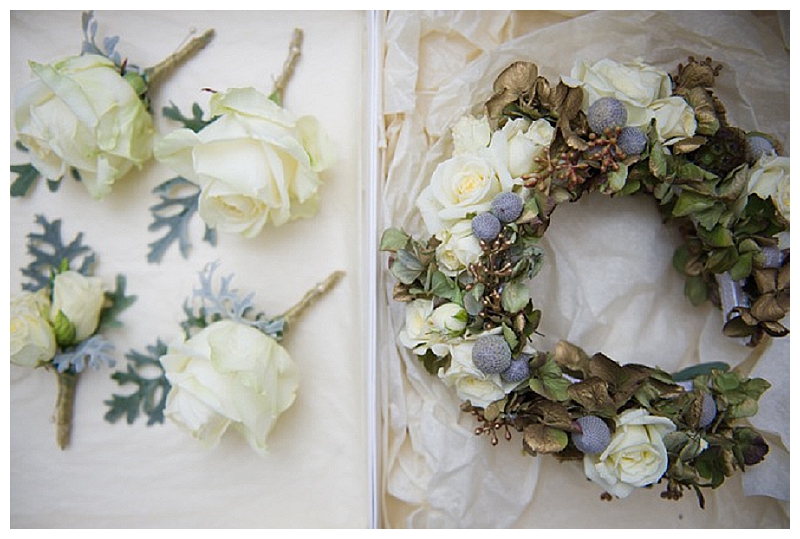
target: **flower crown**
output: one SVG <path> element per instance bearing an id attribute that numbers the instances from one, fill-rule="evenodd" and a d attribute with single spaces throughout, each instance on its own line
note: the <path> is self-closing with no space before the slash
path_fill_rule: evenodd
<path id="1" fill-rule="evenodd" d="M 601 353 L 590 355 L 574 344 L 561 340 L 552 352 L 537 351 L 532 342 L 543 314 L 533 303 L 530 284 L 544 263 L 540 242 L 557 207 L 593 191 L 613 196 L 652 195 L 666 221 L 677 225 L 684 239 L 673 258 L 673 266 L 686 277 L 685 294 L 695 306 L 710 301 L 723 310 L 724 333 L 753 347 L 766 338 L 788 335 L 781 321 L 789 309 L 789 166 L 776 139 L 762 133 L 749 133 L 728 123 L 724 106 L 711 89 L 722 66 L 692 58 L 672 75 L 640 62 L 622 64 L 608 60 L 578 64 L 572 74 L 553 86 L 532 62 L 514 62 L 497 77 L 482 117 L 463 116 L 452 128 L 454 154 L 437 166 L 416 202 L 431 237 L 421 241 L 396 228 L 385 229 L 380 248 L 390 253 L 389 270 L 397 281 L 393 299 L 406 303 L 406 319 L 397 340 L 465 401 L 462 407 L 480 422 L 475 434 L 488 434 L 493 444 L 520 431 L 526 452 L 552 454 L 561 459 L 582 459 L 586 476 L 605 490 L 604 497 L 624 498 L 638 488 L 666 481 L 664 498 L 677 499 L 690 488 L 704 507 L 703 487 L 718 488 L 729 475 L 762 461 L 769 448 L 761 435 L 741 421 L 756 414 L 760 397 L 771 385 L 765 380 L 747 377 L 724 363 L 701 364 L 672 375 L 654 366 L 618 363 Z"/>

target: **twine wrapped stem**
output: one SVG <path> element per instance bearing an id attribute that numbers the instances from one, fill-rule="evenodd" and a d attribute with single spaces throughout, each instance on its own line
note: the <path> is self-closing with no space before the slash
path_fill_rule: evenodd
<path id="1" fill-rule="evenodd" d="M 295 321 L 304 310 L 310 306 L 322 296 L 331 289 L 344 277 L 344 271 L 336 271 L 330 275 L 323 281 L 319 283 L 305 294 L 301 300 L 282 315 L 285 324 L 289 326 Z"/>
<path id="2" fill-rule="evenodd" d="M 70 443 L 74 405 L 77 383 L 79 374 L 68 371 L 66 372 L 57 372 L 57 394 L 55 415 L 56 431 L 56 438 L 58 446 L 62 450 L 66 449 Z"/>
<path id="3" fill-rule="evenodd" d="M 157 82 L 189 57 L 203 48 L 210 42 L 214 35 L 214 29 L 208 29 L 199 36 L 191 39 L 186 45 L 157 64 L 145 70 L 145 74 L 147 78 L 148 84 L 151 89 L 157 84 Z"/>

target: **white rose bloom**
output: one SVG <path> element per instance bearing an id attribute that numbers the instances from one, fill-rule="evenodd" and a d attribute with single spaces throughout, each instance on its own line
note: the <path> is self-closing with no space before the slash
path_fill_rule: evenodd
<path id="1" fill-rule="evenodd" d="M 454 147 L 453 154 L 470 153 L 474 153 L 488 146 L 491 140 L 492 132 L 490 125 L 486 117 L 477 118 L 469 115 L 460 118 L 452 128 L 451 131 L 453 137 Z"/>
<path id="2" fill-rule="evenodd" d="M 433 172 L 430 182 L 420 194 L 417 204 L 429 233 L 434 236 L 441 231 L 454 225 L 459 221 L 466 219 L 468 215 L 488 211 L 495 196 L 504 190 L 510 189 L 514 184 L 506 166 L 499 161 L 495 152 L 490 148 L 484 148 L 480 152 L 456 155 L 440 163 Z"/>
<path id="3" fill-rule="evenodd" d="M 105 301 L 105 287 L 103 281 L 97 277 L 86 276 L 76 271 L 69 270 L 56 275 L 53 283 L 52 302 L 50 313 L 50 319 L 54 322 L 61 311 L 75 327 L 76 332 L 75 339 L 79 342 L 84 340 L 93 335 L 98 325 L 101 311 Z"/>
<path id="4" fill-rule="evenodd" d="M 683 98 L 675 96 L 654 101 L 649 108 L 652 113 L 656 121 L 656 132 L 658 133 L 660 141 L 668 145 L 673 143 L 681 139 L 693 136 L 696 130 L 697 124 L 693 110 Z"/>
<path id="5" fill-rule="evenodd" d="M 502 398 L 516 387 L 517 383 L 507 383 L 503 381 L 499 374 L 488 375 L 479 370 L 472 361 L 472 349 L 474 345 L 474 340 L 465 340 L 457 344 L 449 346 L 451 361 L 447 370 L 440 369 L 438 375 L 448 387 L 453 387 L 460 398 L 465 401 L 469 400 L 475 407 L 486 407 L 491 403 Z"/>
<path id="6" fill-rule="evenodd" d="M 760 157 L 756 164 L 749 170 L 748 187 L 748 194 L 755 194 L 765 200 L 771 198 L 777 208 L 785 218 L 789 221 L 789 200 L 790 172 L 789 157 L 767 154 Z"/>
<path id="7" fill-rule="evenodd" d="M 584 471 L 588 478 L 610 493 L 620 498 L 624 498 L 631 494 L 637 487 L 643 487 L 657 482 L 667 470 L 668 456 L 663 440 L 665 434 L 676 430 L 675 426 L 669 419 L 650 415 L 643 409 L 634 409 L 622 413 L 616 419 L 617 428 L 608 447 L 602 453 L 594 455 L 584 454 Z"/>
<path id="8" fill-rule="evenodd" d="M 573 87 L 580 86 L 584 88 L 583 111 L 587 111 L 591 103 L 602 97 L 614 97 L 625 104 L 628 114 L 628 125 L 639 126 L 648 124 L 653 115 L 649 108 L 655 101 L 671 96 L 672 91 L 671 80 L 666 72 L 638 61 L 620 63 L 605 59 L 592 64 L 582 61 L 576 63 L 571 72 L 571 77 L 563 77 L 564 82 Z"/>
<path id="9" fill-rule="evenodd" d="M 171 345 L 166 354 L 160 358 L 171 387 L 164 414 L 207 447 L 215 447 L 228 427 L 239 430 L 257 452 L 264 454 L 267 450 L 266 439 L 280 415 L 292 405 L 298 385 L 298 375 L 296 366 L 286 350 L 273 339 L 255 328 L 228 319 L 213 323 L 189 339 Z"/>
<path id="10" fill-rule="evenodd" d="M 298 118 L 253 88 L 240 88 L 214 94 L 210 101 L 210 114 L 217 119 L 197 133 L 187 129 L 177 129 L 156 144 L 155 153 L 157 159 L 200 187 L 199 214 L 209 226 L 246 237 L 255 237 L 267 223 L 278 226 L 294 219 L 311 217 L 317 212 L 318 203 L 319 173 L 331 166 L 334 160 L 333 146 L 316 119 L 310 116 Z"/>
<path id="11" fill-rule="evenodd" d="M 446 275 L 453 277 L 478 260 L 482 253 L 482 249 L 479 241 L 472 232 L 471 220 L 466 219 L 458 222 L 450 228 L 439 231 L 436 236 L 441 242 L 436 249 L 436 258 L 440 271 Z"/>
<path id="12" fill-rule="evenodd" d="M 406 347 L 421 355 L 427 351 L 427 346 L 430 340 L 432 329 L 430 318 L 433 311 L 433 302 L 425 299 L 416 299 L 406 304 L 405 313 L 405 323 L 403 328 L 398 335 L 398 340 Z"/>
<path id="13" fill-rule="evenodd" d="M 10 363 L 20 366 L 34 368 L 52 359 L 56 352 L 56 342 L 54 332 L 48 321 L 48 316 L 50 307 L 47 289 L 43 289 L 35 293 L 29 292 L 23 292 L 11 298 L 10 307 Z"/>
<path id="14" fill-rule="evenodd" d="M 93 198 L 100 199 L 109 194 L 114 183 L 135 167 L 139 168 L 152 157 L 153 133 L 152 118 L 131 85 L 123 78 L 111 60 L 102 56 L 89 54 L 75 57 L 69 57 L 49 65 L 29 63 L 35 78 L 16 95 L 14 121 L 19 141 L 30 150 L 31 164 L 45 177 L 54 181 L 59 180 L 73 168 L 79 172 L 83 184 Z"/>
<path id="15" fill-rule="evenodd" d="M 398 338 L 401 343 L 418 355 L 423 355 L 430 350 L 440 357 L 448 353 L 448 346 L 451 341 L 464 333 L 466 326 L 467 314 L 463 307 L 454 303 L 445 303 L 434 309 L 432 300 L 418 299 L 406 304 L 406 311 L 405 326 L 400 332 Z"/>
<path id="16" fill-rule="evenodd" d="M 507 122 L 496 136 L 503 134 L 507 142 L 508 162 L 508 168 L 512 177 L 518 178 L 537 169 L 536 158 L 543 156 L 548 149 L 555 135 L 555 128 L 546 120 L 542 119 L 532 122 L 521 118 Z"/>

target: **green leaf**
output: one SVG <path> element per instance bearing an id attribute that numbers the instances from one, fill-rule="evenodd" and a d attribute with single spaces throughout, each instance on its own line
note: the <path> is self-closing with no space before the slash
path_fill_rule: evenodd
<path id="1" fill-rule="evenodd" d="M 672 212 L 674 217 L 679 217 L 686 216 L 709 209 L 715 204 L 715 200 L 707 196 L 698 194 L 684 189 L 680 194 Z"/>
<path id="2" fill-rule="evenodd" d="M 648 162 L 650 173 L 658 179 L 663 180 L 667 178 L 668 170 L 668 163 L 667 156 L 662 147 L 661 144 L 656 141 L 653 145 Z"/>
<path id="3" fill-rule="evenodd" d="M 380 242 L 380 251 L 397 251 L 405 248 L 410 237 L 404 232 L 396 228 L 388 228 L 383 233 Z"/>
<path id="4" fill-rule="evenodd" d="M 725 211 L 725 205 L 716 202 L 712 207 L 702 211 L 696 212 L 693 216 L 702 229 L 711 230 L 718 225 Z"/>
<path id="5" fill-rule="evenodd" d="M 752 270 L 753 253 L 751 251 L 750 253 L 746 253 L 740 256 L 736 262 L 729 271 L 732 280 L 737 281 L 747 278 L 750 274 Z"/>
<path id="6" fill-rule="evenodd" d="M 513 330 L 504 323 L 502 326 L 503 335 L 505 339 L 512 351 L 516 349 L 519 344 L 519 340 Z"/>
<path id="7" fill-rule="evenodd" d="M 396 257 L 390 268 L 393 275 L 403 284 L 412 284 L 422 274 L 424 267 L 417 257 L 406 250 L 401 250 L 396 253 Z"/>
<path id="8" fill-rule="evenodd" d="M 126 395 L 113 394 L 111 399 L 104 402 L 109 408 L 104 417 L 109 423 L 116 423 L 120 418 L 125 417 L 128 424 L 132 424 L 142 413 L 148 416 L 147 426 L 164 422 L 164 411 L 167 397 L 171 387 L 159 358 L 167 353 L 167 346 L 158 339 L 157 344 L 147 347 L 148 355 L 133 351 L 126 355 L 128 362 L 127 371 L 118 371 L 111 375 L 112 379 L 122 386 L 130 384 L 137 387 L 133 393 Z"/>
<path id="9" fill-rule="evenodd" d="M 708 292 L 707 285 L 701 276 L 690 276 L 686 278 L 684 292 L 687 297 L 694 306 L 700 305 L 706 301 L 708 296 Z"/>
<path id="10" fill-rule="evenodd" d="M 39 171 L 32 164 L 26 164 L 24 165 L 12 165 L 10 168 L 11 172 L 17 174 L 17 178 L 13 180 L 10 190 L 10 197 L 22 197 L 26 195 L 40 175 Z"/>
<path id="11" fill-rule="evenodd" d="M 705 266 L 709 272 L 717 274 L 729 271 L 738 260 L 738 253 L 735 247 L 731 246 L 724 248 L 714 249 L 709 256 Z"/>
<path id="12" fill-rule="evenodd" d="M 76 327 L 60 309 L 56 316 L 55 320 L 53 320 L 52 326 L 56 341 L 61 348 L 66 348 L 75 344 L 76 332 Z"/>
<path id="13" fill-rule="evenodd" d="M 447 299 L 452 302 L 462 305 L 462 293 L 455 280 L 445 275 L 441 271 L 437 270 L 433 272 L 431 282 L 431 293 L 441 298 Z"/>
<path id="14" fill-rule="evenodd" d="M 501 297 L 501 303 L 504 310 L 509 313 L 514 314 L 524 309 L 530 301 L 530 292 L 526 283 L 519 281 L 513 281 L 505 285 Z"/>
<path id="15" fill-rule="evenodd" d="M 702 240 L 707 245 L 713 247 L 728 247 L 734 245 L 733 237 L 730 231 L 726 228 L 718 225 L 709 231 L 702 227 L 697 229 L 698 238 Z"/>

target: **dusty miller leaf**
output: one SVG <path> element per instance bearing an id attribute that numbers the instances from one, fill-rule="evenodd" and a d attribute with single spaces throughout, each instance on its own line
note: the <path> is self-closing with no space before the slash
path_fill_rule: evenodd
<path id="1" fill-rule="evenodd" d="M 198 208 L 200 190 L 196 185 L 181 177 L 175 177 L 160 184 L 153 191 L 162 201 L 150 207 L 153 221 L 147 228 L 151 232 L 167 228 L 166 233 L 159 239 L 149 244 L 150 249 L 147 259 L 149 263 L 159 263 L 170 246 L 177 241 L 182 257 L 187 258 L 191 245 L 188 236 L 189 225 Z M 206 225 L 203 240 L 212 245 L 216 245 L 217 238 L 216 231 Z M 188 190 L 190 194 L 182 196 L 177 194 Z"/>
<path id="2" fill-rule="evenodd" d="M 102 363 L 106 363 L 109 367 L 113 367 L 117 361 L 110 355 L 114 350 L 113 344 L 106 340 L 100 335 L 96 334 L 81 342 L 75 346 L 63 352 L 56 354 L 52 361 L 59 373 L 69 370 L 76 373 L 80 373 L 88 366 L 95 370 L 100 368 Z"/>
<path id="3" fill-rule="evenodd" d="M 122 323 L 117 320 L 117 316 L 136 301 L 137 296 L 133 295 L 125 295 L 126 279 L 125 275 L 117 275 L 114 292 L 106 292 L 106 298 L 111 301 L 111 306 L 103 310 L 99 325 L 99 330 L 103 328 L 112 328 L 121 327 Z"/>
<path id="4" fill-rule="evenodd" d="M 23 284 L 22 288 L 31 291 L 36 291 L 49 285 L 53 273 L 63 266 L 65 260 L 71 268 L 85 275 L 89 275 L 90 270 L 95 261 L 95 255 L 89 247 L 82 244 L 83 234 L 79 233 L 70 243 L 65 244 L 62 238 L 60 218 L 50 223 L 44 215 L 36 215 L 36 223 L 43 227 L 42 233 L 29 233 L 28 252 L 33 258 L 30 264 L 20 272 L 32 282 Z"/>
<path id="5" fill-rule="evenodd" d="M 10 196 L 15 198 L 25 196 L 33 186 L 34 182 L 41 176 L 38 170 L 31 164 L 26 164 L 22 165 L 11 165 L 10 169 L 12 173 L 18 174 L 17 176 L 12 182 L 10 190 Z"/>
<path id="6" fill-rule="evenodd" d="M 118 371 L 110 376 L 121 386 L 135 385 L 137 389 L 132 393 L 127 395 L 113 394 L 111 399 L 104 402 L 109 408 L 104 417 L 107 422 L 114 423 L 124 416 L 128 424 L 132 424 L 142 413 L 148 416 L 147 426 L 164 422 L 164 412 L 167 396 L 171 387 L 159 358 L 167 352 L 167 346 L 159 339 L 156 344 L 147 347 L 147 355 L 133 350 L 126 355 L 128 363 L 126 372 Z M 148 376 L 148 371 L 154 375 Z"/>

